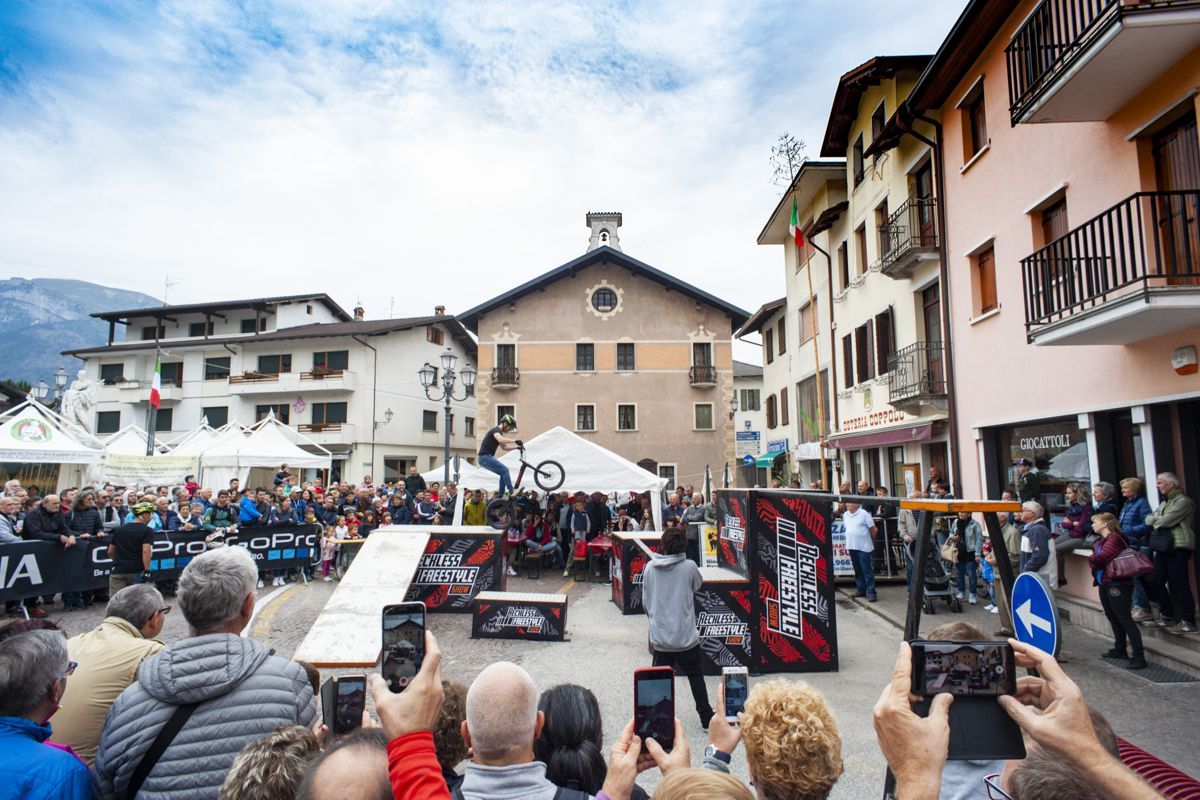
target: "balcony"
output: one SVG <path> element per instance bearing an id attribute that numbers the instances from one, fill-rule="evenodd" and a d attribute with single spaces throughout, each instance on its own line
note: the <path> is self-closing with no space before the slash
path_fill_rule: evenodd
<path id="1" fill-rule="evenodd" d="M 1105 120 L 1195 47 L 1200 38 L 1200 0 L 1044 0 L 1017 31 L 1006 49 L 1011 123 L 1096 121 Z"/>
<path id="2" fill-rule="evenodd" d="M 353 391 L 357 385 L 356 373 L 346 370 L 315 370 L 308 372 L 300 372 L 299 377 L 299 386 L 302 391 L 309 394 L 319 392 Z"/>
<path id="3" fill-rule="evenodd" d="M 127 403 L 148 403 L 150 394 L 151 381 L 142 381 L 134 379 L 126 379 L 115 384 L 120 402 Z M 160 400 L 165 403 L 182 400 L 182 388 L 173 384 L 167 383 L 160 386 Z"/>
<path id="4" fill-rule="evenodd" d="M 717 381 L 717 371 L 716 367 L 708 365 L 699 365 L 689 368 L 689 375 L 690 383 L 693 387 L 700 388 L 707 388 L 715 386 Z"/>
<path id="5" fill-rule="evenodd" d="M 1138 192 L 1021 261 L 1027 340 L 1036 345 L 1124 345 L 1195 326 L 1200 318 L 1200 191 Z"/>
<path id="6" fill-rule="evenodd" d="M 297 430 L 307 438 L 320 445 L 343 444 L 351 444 L 355 442 L 355 425 L 351 423 L 305 423 L 297 425 Z"/>
<path id="7" fill-rule="evenodd" d="M 895 279 L 910 279 L 921 264 L 938 259 L 939 253 L 939 242 L 937 222 L 937 198 L 910 198 L 903 203 L 888 219 L 880 231 L 881 273 Z"/>
<path id="8" fill-rule="evenodd" d="M 265 394 L 295 393 L 299 390 L 300 380 L 300 374 L 291 372 L 279 373 L 270 373 L 251 371 L 246 371 L 239 375 L 231 375 L 228 380 L 230 394 L 235 396 Z"/>
<path id="9" fill-rule="evenodd" d="M 898 351 L 889 358 L 889 404 L 898 409 L 917 413 L 922 404 L 945 408 L 947 392 L 944 364 L 944 347 L 942 342 L 933 342 L 917 342 Z"/>
<path id="10" fill-rule="evenodd" d="M 509 390 L 518 388 L 520 380 L 519 369 L 514 366 L 503 366 L 494 368 L 491 373 L 491 382 L 492 388 L 503 390 Z"/>

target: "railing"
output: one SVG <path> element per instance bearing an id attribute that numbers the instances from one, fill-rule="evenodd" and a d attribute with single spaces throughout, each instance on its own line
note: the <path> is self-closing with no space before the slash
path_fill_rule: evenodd
<path id="1" fill-rule="evenodd" d="M 880 230 L 880 247 L 882 266 L 884 271 L 914 249 L 936 249 L 938 245 L 937 210 L 937 198 L 911 198 L 905 201 L 888 219 L 886 223 Z"/>
<path id="2" fill-rule="evenodd" d="M 520 381 L 519 369 L 514 366 L 500 366 L 493 369 L 491 373 L 491 381 L 493 386 L 518 386 Z"/>
<path id="3" fill-rule="evenodd" d="M 1057 322 L 1135 290 L 1179 286 L 1200 287 L 1200 191 L 1139 192 L 1079 226 L 1021 261 L 1027 335 L 1036 327 Z"/>
<path id="4" fill-rule="evenodd" d="M 301 380 L 320 380 L 327 379 L 340 378 L 344 375 L 344 370 L 331 370 L 327 369 L 321 370 L 314 369 L 314 370 L 300 373 Z"/>
<path id="5" fill-rule="evenodd" d="M 251 371 L 247 371 L 240 375 L 231 375 L 229 378 L 229 383 L 250 383 L 274 381 L 278 381 L 280 373 L 267 373 Z"/>
<path id="6" fill-rule="evenodd" d="M 1048 84 L 1082 53 L 1093 39 L 1090 35 L 1117 18 L 1120 0 L 1044 0 L 1016 32 L 1006 50 L 1011 120 L 1015 126 Z"/>
<path id="7" fill-rule="evenodd" d="M 331 423 L 319 423 L 299 424 L 297 429 L 301 432 L 310 433 L 319 433 L 340 431 L 343 423 L 329 422 Z"/>
<path id="8" fill-rule="evenodd" d="M 715 384 L 717 379 L 717 372 L 716 367 L 707 365 L 698 365 L 690 368 L 689 373 L 689 377 L 691 385 L 695 386 Z"/>
<path id="9" fill-rule="evenodd" d="M 929 342 L 917 342 L 898 351 L 888 358 L 888 366 L 890 375 L 889 392 L 889 402 L 943 397 L 947 394 L 943 356 L 944 347 L 941 341 Z"/>

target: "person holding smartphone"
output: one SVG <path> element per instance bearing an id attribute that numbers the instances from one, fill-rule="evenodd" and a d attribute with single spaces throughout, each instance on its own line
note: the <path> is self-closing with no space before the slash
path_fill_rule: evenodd
<path id="1" fill-rule="evenodd" d="M 687 537 L 679 527 L 670 527 L 663 533 L 659 550 L 646 566 L 643 581 L 643 602 L 649 621 L 649 637 L 654 666 L 678 667 L 687 677 L 692 691 L 696 709 L 703 727 L 707 729 L 714 712 L 709 700 L 702 670 L 702 661 L 695 615 L 694 594 L 701 588 L 702 580 L 698 566 L 686 557 Z"/>

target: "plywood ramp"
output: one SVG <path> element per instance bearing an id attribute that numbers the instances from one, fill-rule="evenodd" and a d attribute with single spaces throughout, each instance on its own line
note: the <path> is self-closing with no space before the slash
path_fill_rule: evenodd
<path id="1" fill-rule="evenodd" d="M 382 608 L 386 605 L 403 602 L 429 538 L 428 529 L 408 526 L 394 526 L 375 530 L 361 546 L 353 562 L 306 637 L 294 654 L 294 659 L 309 662 L 319 667 L 371 667 L 377 662 L 381 651 L 380 621 Z"/>

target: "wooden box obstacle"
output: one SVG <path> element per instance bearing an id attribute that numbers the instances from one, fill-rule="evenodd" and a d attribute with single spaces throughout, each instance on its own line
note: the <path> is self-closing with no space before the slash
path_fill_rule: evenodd
<path id="1" fill-rule="evenodd" d="M 472 638 L 515 639 L 533 641 L 564 641 L 567 612 L 567 596 L 563 594 L 549 594 L 487 591 L 478 593 L 472 601 Z"/>

